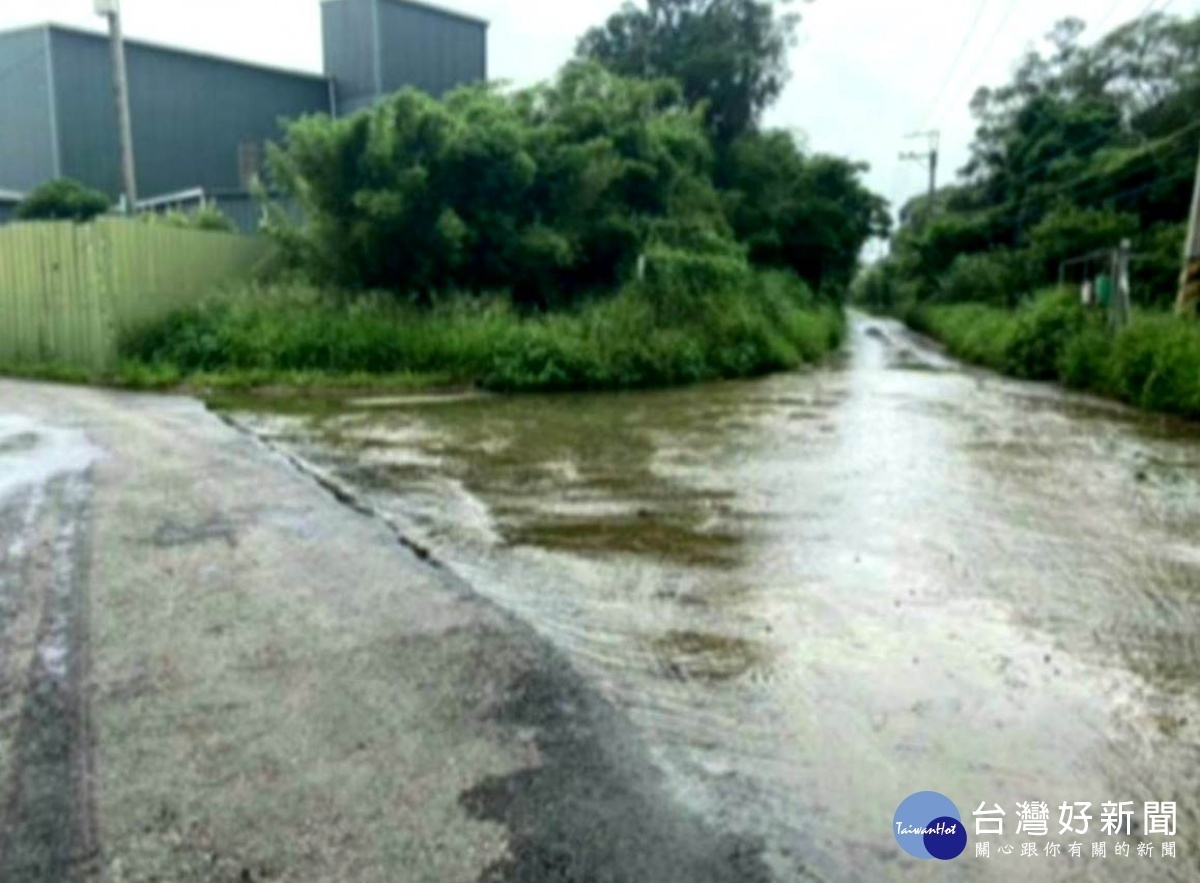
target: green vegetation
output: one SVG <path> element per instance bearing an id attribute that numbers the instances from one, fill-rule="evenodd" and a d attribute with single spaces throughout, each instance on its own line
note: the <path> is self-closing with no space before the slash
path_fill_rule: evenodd
<path id="1" fill-rule="evenodd" d="M 268 155 L 269 190 L 287 198 L 299 212 L 272 209 L 265 230 L 280 246 L 289 280 L 231 293 L 143 329 L 123 340 L 124 377 L 142 385 L 215 375 L 271 381 L 364 374 L 468 383 L 499 390 L 634 388 L 758 374 L 814 361 L 840 342 L 842 331 L 840 301 L 866 239 L 889 229 L 886 205 L 862 185 L 863 166 L 839 158 L 807 155 L 789 133 L 760 131 L 757 118 L 786 80 L 785 51 L 794 22 L 769 3 L 744 0 L 654 0 L 644 21 L 629 7 L 608 24 L 610 37 L 628 25 L 651 42 L 629 45 L 591 33 L 580 43 L 580 56 L 549 83 L 516 92 L 488 85 L 457 90 L 440 100 L 410 89 L 348 118 L 310 117 L 293 122 Z M 634 60 L 648 44 L 657 47 L 655 64 L 638 66 Z"/>
<path id="2" fill-rule="evenodd" d="M 162 213 L 154 212 L 143 213 L 139 217 L 144 223 L 157 224 L 174 228 L 215 232 L 236 233 L 237 229 L 232 220 L 222 212 L 215 203 L 205 201 L 198 207 L 190 211 L 174 208 Z"/>
<path id="3" fill-rule="evenodd" d="M 64 178 L 50 181 L 40 186 L 26 196 L 17 207 L 16 216 L 22 220 L 73 220 L 81 223 L 89 221 L 107 212 L 111 203 L 105 194 L 87 187 L 74 180 Z"/>
<path id="4" fill-rule="evenodd" d="M 682 245 L 701 251 L 734 256 L 739 251 L 723 218 L 709 172 L 712 154 L 698 116 L 681 104 L 678 87 L 668 81 L 621 80 L 593 65 L 568 68 L 554 84 L 507 96 L 488 86 L 458 90 L 441 102 L 413 90 L 402 91 L 377 108 L 341 120 L 313 116 L 290 126 L 283 146 L 271 150 L 270 165 L 277 188 L 297 202 L 307 222 L 303 227 L 277 217 L 270 228 L 313 281 L 356 290 L 390 290 L 427 303 L 440 293 L 509 290 L 520 307 L 556 308 L 616 287 L 631 274 L 639 256 L 655 244 Z"/>
<path id="5" fill-rule="evenodd" d="M 839 294 L 850 286 L 859 265 L 859 255 L 867 239 L 886 235 L 891 225 L 885 201 L 859 185 L 859 178 L 868 167 L 839 157 L 802 155 L 789 132 L 752 132 L 737 139 L 726 154 L 725 167 L 726 188 L 722 192 L 724 210 L 737 238 L 746 245 L 754 264 L 789 269 L 820 291 Z"/>
<path id="6" fill-rule="evenodd" d="M 902 225 L 893 238 L 890 257 L 857 288 L 863 303 L 888 309 L 900 304 L 975 301 L 1012 306 L 1031 292 L 1057 282 L 1061 262 L 1130 238 L 1137 256 L 1132 281 L 1133 302 L 1145 308 L 1170 306 L 1176 294 L 1200 128 L 1194 110 L 1200 100 L 1200 16 L 1183 19 L 1157 12 L 1129 22 L 1088 44 L 1083 21 L 1066 18 L 1047 37 L 1047 49 L 1026 54 L 1007 85 L 978 89 L 971 106 L 978 124 L 969 162 L 955 183 L 910 201 L 901 211 Z M 1082 266 L 1068 270 L 1067 281 L 1079 282 Z"/>
<path id="7" fill-rule="evenodd" d="M 942 340 L 953 355 L 1015 376 L 1040 380 L 1058 380 L 1071 387 L 1115 398 L 1142 408 L 1200 418 L 1200 326 L 1169 314 L 1147 311 L 1136 314 L 1129 325 L 1113 335 L 1100 314 L 1080 307 L 1076 292 L 1050 290 L 1021 304 L 1014 310 L 983 304 L 933 304 L 914 308 L 906 315 L 911 325 Z"/>
<path id="8" fill-rule="evenodd" d="M 1185 20 L 1158 13 L 1139 18 L 1085 46 L 1083 21 L 1061 21 L 1047 38 L 1049 51 L 1027 53 L 1006 86 L 979 89 L 971 105 L 978 123 L 970 161 L 955 183 L 906 204 L 888 258 L 858 276 L 853 297 L 867 307 L 902 313 L 915 326 L 943 340 L 953 354 L 1019 377 L 1061 382 L 1150 409 L 1200 417 L 1200 331 L 1190 322 L 1165 312 L 1175 299 L 1200 126 L 1193 111 L 1200 98 L 1200 16 Z M 1137 256 L 1132 273 L 1133 322 L 1114 334 L 1103 311 L 1080 306 L 1079 283 L 1109 269 L 1106 263 L 1086 274 L 1084 265 L 1065 269 L 1069 291 L 1047 291 L 1058 279 L 1063 262 L 1096 250 L 1112 249 L 1128 237 Z"/>
<path id="9" fill-rule="evenodd" d="M 817 302 L 804 285 L 785 273 L 756 273 L 748 283 L 754 295 L 740 289 L 710 291 L 694 310 L 679 314 L 672 299 L 674 281 L 629 285 L 616 297 L 600 298 L 564 311 L 524 317 L 505 299 L 453 295 L 428 306 L 399 303 L 386 293 L 338 297 L 304 285 L 231 293 L 129 336 L 122 344 L 127 359 L 121 379 L 143 387 L 186 381 L 205 386 L 213 376 L 229 378 L 219 385 L 259 385 L 296 382 L 364 385 L 353 374 L 399 379 L 402 385 L 474 384 L 501 391 L 643 387 L 758 374 L 814 361 L 841 341 L 843 326 L 840 310 Z"/>
<path id="10" fill-rule="evenodd" d="M 863 241 L 886 226 L 883 204 L 860 184 L 861 166 L 828 157 L 805 157 L 787 133 L 749 134 L 722 155 L 706 134 L 703 108 L 690 106 L 675 81 L 622 78 L 593 63 L 570 64 L 553 83 L 507 95 L 492 87 L 462 88 L 441 102 L 409 89 L 378 107 L 346 119 L 306 118 L 289 127 L 284 143 L 269 152 L 273 185 L 302 209 L 303 225 L 277 212 L 268 227 L 302 271 L 316 283 L 355 290 L 390 290 L 424 303 L 441 293 L 508 290 L 522 308 L 555 309 L 618 290 L 633 274 L 640 258 L 661 250 L 793 269 L 814 288 L 832 294 L 849 282 Z M 719 187 L 718 164 L 729 165 L 728 187 Z"/>
<path id="11" fill-rule="evenodd" d="M 716 145 L 723 147 L 756 130 L 761 113 L 780 96 L 788 79 L 787 52 L 793 44 L 799 17 L 793 14 L 778 15 L 771 0 L 648 0 L 645 10 L 628 2 L 602 26 L 591 29 L 580 39 L 576 54 L 582 59 L 598 62 L 621 76 L 645 79 L 667 77 L 680 84 L 689 106 L 701 108 L 705 123 Z"/>

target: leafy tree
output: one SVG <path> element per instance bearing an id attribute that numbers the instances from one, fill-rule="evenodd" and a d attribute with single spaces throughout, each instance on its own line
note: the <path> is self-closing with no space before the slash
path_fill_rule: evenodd
<path id="1" fill-rule="evenodd" d="M 713 157 L 699 112 L 686 107 L 678 85 L 668 80 L 643 80 L 617 77 L 595 64 L 570 64 L 554 84 L 533 89 L 521 98 L 533 134 L 534 153 L 539 173 L 531 204 L 540 211 L 539 221 L 565 239 L 571 256 L 559 280 L 569 290 L 608 288 L 629 272 L 648 244 L 665 239 L 674 246 L 681 238 L 708 238 L 707 248 L 723 249 L 715 243 L 731 244 L 732 237 L 712 182 Z"/>
<path id="2" fill-rule="evenodd" d="M 1008 307 L 1013 307 L 1037 286 L 1037 277 L 1030 270 L 1030 265 L 1025 253 L 1004 249 L 997 249 L 991 251 L 959 254 L 944 273 L 938 277 L 934 297 L 937 301 L 950 303 L 973 301 Z"/>
<path id="3" fill-rule="evenodd" d="M 608 290 L 631 273 L 639 255 L 668 228 L 697 228 L 719 241 L 732 241 L 711 182 L 711 152 L 698 112 L 686 108 L 678 86 L 669 81 L 620 78 L 596 65 L 579 64 L 568 66 L 554 83 L 507 95 L 487 86 L 459 90 L 440 102 L 413 90 L 400 92 L 378 107 L 346 119 L 311 117 L 290 125 L 283 146 L 270 150 L 270 167 L 278 189 L 296 200 L 307 222 L 302 229 L 276 222 L 273 230 L 319 276 L 342 285 L 408 291 L 424 299 L 447 289 L 513 288 L 518 302 L 540 306 L 567 301 L 594 289 Z"/>
<path id="4" fill-rule="evenodd" d="M 665 77 L 679 81 L 689 105 L 705 105 L 707 126 L 718 147 L 726 145 L 755 127 L 763 110 L 780 95 L 788 79 L 787 52 L 793 41 L 799 16 L 779 13 L 773 0 L 648 0 L 645 10 L 628 2 L 603 25 L 589 30 L 578 43 L 577 56 L 597 61 L 621 75 L 649 79 Z"/>
<path id="5" fill-rule="evenodd" d="M 886 207 L 860 180 L 867 167 L 834 157 L 805 155 L 789 134 L 754 130 L 757 113 L 781 89 L 791 17 L 777 18 L 772 3 L 743 0 L 654 0 L 646 13 L 630 8 L 582 40 L 580 54 L 597 60 L 576 60 L 548 84 L 510 93 L 484 85 L 458 90 L 440 101 L 410 89 L 350 118 L 309 117 L 289 125 L 284 142 L 268 152 L 274 188 L 298 204 L 303 225 L 276 211 L 267 229 L 316 277 L 342 286 L 399 290 L 426 302 L 448 290 L 510 289 L 518 304 L 539 309 L 569 304 L 594 293 L 609 293 L 650 266 L 656 285 L 669 285 L 694 297 L 714 277 L 729 280 L 748 270 L 747 260 L 792 270 L 817 288 L 833 292 L 849 283 L 865 240 L 888 230 Z M 609 41 L 638 35 L 649 53 L 666 26 L 677 49 L 688 49 L 682 66 L 628 63 L 632 57 Z"/>
<path id="6" fill-rule="evenodd" d="M 747 244 L 752 260 L 760 264 L 790 268 L 816 289 L 839 290 L 848 286 L 858 266 L 859 253 L 869 237 L 888 235 L 890 220 L 884 200 L 868 191 L 860 179 L 867 166 L 836 157 L 803 155 L 790 132 L 774 131 L 743 135 L 730 150 L 730 182 L 725 198 L 730 220 L 739 238 Z"/>
<path id="7" fill-rule="evenodd" d="M 955 263 L 957 256 L 989 253 L 998 248 L 1012 250 L 1044 283 L 1054 280 L 1061 260 L 1132 237 L 1137 250 L 1163 254 L 1178 222 L 1187 215 L 1195 164 L 1195 108 L 1200 101 L 1200 16 L 1185 20 L 1157 13 L 1124 24 L 1090 45 L 1084 45 L 1085 26 L 1079 19 L 1065 19 L 1048 35 L 1046 48 L 1025 54 L 1008 84 L 978 90 L 971 105 L 978 124 L 969 162 L 955 185 L 941 190 L 931 206 L 924 197 L 910 202 L 894 240 L 889 268 L 930 298 L 945 289 L 937 280 L 955 265 L 954 291 L 964 291 L 965 267 L 982 265 Z M 1140 273 L 1150 270 L 1155 285 L 1170 284 L 1157 259 L 1137 265 Z M 1161 300 L 1135 278 L 1134 291 L 1141 300 Z M 986 287 L 1004 274 L 989 273 Z"/>
<path id="8" fill-rule="evenodd" d="M 108 211 L 110 204 L 109 198 L 101 192 L 87 187 L 74 180 L 64 178 L 50 181 L 33 190 L 17 207 L 16 213 L 18 218 L 24 220 L 73 220 L 80 223 L 89 221 Z"/>
<path id="9" fill-rule="evenodd" d="M 1060 262 L 1090 252 L 1111 247 L 1122 240 L 1133 236 L 1140 226 L 1138 216 L 1099 209 L 1084 209 L 1064 203 L 1043 217 L 1030 233 L 1030 254 L 1046 278 L 1050 278 L 1057 272 Z"/>

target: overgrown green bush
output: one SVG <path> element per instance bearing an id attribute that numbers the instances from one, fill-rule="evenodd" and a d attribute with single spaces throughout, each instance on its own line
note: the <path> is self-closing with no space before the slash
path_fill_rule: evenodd
<path id="1" fill-rule="evenodd" d="M 712 154 L 699 110 L 688 110 L 676 84 L 669 81 L 621 79 L 594 65 L 569 65 L 554 83 L 510 95 L 488 86 L 460 89 L 441 102 L 412 89 L 399 93 L 375 108 L 341 120 L 310 116 L 289 126 L 283 147 L 271 150 L 270 165 L 276 187 L 296 202 L 307 222 L 302 226 L 274 224 L 271 230 L 297 255 L 316 280 L 342 287 L 416 293 L 429 300 L 438 292 L 510 289 L 519 304 L 543 307 L 565 305 L 598 290 L 610 293 L 628 279 L 639 256 L 663 229 L 663 222 L 703 230 L 708 239 L 733 241 L 711 179 Z"/>
<path id="2" fill-rule="evenodd" d="M 459 89 L 439 101 L 415 90 L 402 91 L 375 107 L 339 120 L 315 115 L 290 124 L 283 143 L 268 153 L 272 186 L 300 209 L 297 218 L 275 211 L 267 229 L 317 283 L 355 290 L 387 290 L 429 301 L 438 293 L 508 290 L 522 308 L 556 308 L 616 291 L 632 277 L 640 259 L 653 249 L 746 257 L 759 266 L 788 267 L 829 297 L 841 297 L 866 239 L 887 229 L 885 203 L 862 185 L 864 166 L 834 157 L 806 155 L 787 132 L 749 133 L 718 156 L 705 125 L 705 107 L 690 105 L 674 80 L 622 78 L 596 64 L 572 63 L 553 82 L 511 94 L 491 85 Z"/>
<path id="3" fill-rule="evenodd" d="M 923 306 L 913 309 L 908 316 L 909 323 L 914 327 L 944 342 L 950 353 L 967 361 L 978 363 L 997 370 L 1003 370 L 1007 362 L 1008 343 L 1015 330 L 1015 323 L 1011 315 L 1005 310 L 980 304 L 963 304 L 948 306 Z"/>
<path id="4" fill-rule="evenodd" d="M 237 233 L 237 227 L 229 217 L 223 213 L 215 203 L 205 202 L 197 208 L 191 211 L 175 208 L 162 213 L 148 212 L 140 216 L 144 222 L 182 229 L 216 232 Z"/>
<path id="5" fill-rule="evenodd" d="M 1013 306 L 1033 287 L 1027 260 L 1021 255 L 1005 249 L 973 254 L 964 254 L 957 257 L 939 280 L 936 301 L 946 303 L 980 302 L 998 306 Z"/>
<path id="6" fill-rule="evenodd" d="M 743 257 L 723 254 L 711 254 L 654 246 L 645 256 L 645 276 L 639 287 L 654 310 L 657 322 L 670 324 L 684 319 L 703 301 L 711 297 L 750 290 L 752 281 L 752 271 Z"/>
<path id="7" fill-rule="evenodd" d="M 748 116 L 737 129 L 713 128 L 715 106 L 697 94 L 732 89 L 760 106 L 769 98 L 746 80 L 765 60 L 740 58 L 734 45 L 763 45 L 728 16 L 749 10 L 705 2 L 696 7 L 735 44 L 679 46 L 697 62 L 695 83 L 662 78 L 663 68 L 615 65 L 611 53 L 569 64 L 548 84 L 514 92 L 492 84 L 459 89 L 440 99 L 409 89 L 349 117 L 312 116 L 292 122 L 268 156 L 270 190 L 289 202 L 268 205 L 266 230 L 280 244 L 281 262 L 303 284 L 218 299 L 139 331 L 123 342 L 129 369 L 142 378 L 220 372 L 327 372 L 332 374 L 426 372 L 499 389 L 629 388 L 753 374 L 811 362 L 840 342 L 844 328 L 839 302 L 866 238 L 887 228 L 886 204 L 863 186 L 865 166 L 833 157 L 807 155 L 792 135 L 759 131 Z M 767 27 L 775 14 L 766 2 L 745 23 Z"/>
<path id="8" fill-rule="evenodd" d="M 1131 275 L 1132 299 L 1135 304 L 1157 309 L 1169 309 L 1173 307 L 1178 291 L 1184 242 L 1188 226 L 1183 223 L 1165 223 L 1152 226 L 1142 231 L 1134 238 L 1133 246 L 1136 257 Z"/>
<path id="9" fill-rule="evenodd" d="M 1016 319 L 1005 342 L 1003 370 L 1015 376 L 1039 380 L 1049 380 L 1058 378 L 1060 361 L 1070 339 L 1084 327 L 1086 312 L 1080 307 L 1078 296 L 1069 291 L 1057 291 L 1043 294 L 1029 302 L 1016 312 Z"/>
<path id="10" fill-rule="evenodd" d="M 1113 394 L 1112 374 L 1113 370 L 1113 336 L 1105 326 L 1102 317 L 1092 316 L 1078 333 L 1068 339 L 1062 351 L 1059 367 L 1060 377 L 1063 383 L 1072 388 L 1092 391 L 1102 394 Z"/>
<path id="11" fill-rule="evenodd" d="M 757 265 L 789 268 L 816 289 L 841 297 L 857 271 L 862 243 L 873 236 L 886 236 L 891 223 L 885 200 L 868 191 L 858 179 L 867 167 L 839 157 L 804 154 L 790 131 L 749 132 L 735 141 L 724 155 L 722 173 L 725 183 L 722 197 L 731 225 Z"/>
<path id="12" fill-rule="evenodd" d="M 1200 417 L 1200 330 L 1194 322 L 1166 313 L 1139 313 L 1118 334 L 1108 330 L 1105 314 L 1078 307 L 1071 292 L 1045 292 L 1013 311 L 977 304 L 919 306 L 908 318 L 913 326 L 941 340 L 953 355 L 1020 377 L 1060 380 L 1069 386 L 1110 396 L 1150 410 Z"/>
<path id="13" fill-rule="evenodd" d="M 22 220 L 71 220 L 82 223 L 108 212 L 110 201 L 104 193 L 87 187 L 73 179 L 63 178 L 47 182 L 29 193 L 16 209 L 16 216 Z"/>
<path id="14" fill-rule="evenodd" d="M 1029 236 L 1029 253 L 1031 262 L 1038 268 L 1041 279 L 1057 278 L 1061 262 L 1098 250 L 1111 249 L 1127 238 L 1131 238 L 1139 228 L 1139 219 L 1136 214 L 1124 213 L 1103 209 L 1082 208 L 1064 202 L 1045 215 L 1031 230 Z"/>
<path id="15" fill-rule="evenodd" d="M 657 296 L 649 293 L 655 286 L 630 284 L 614 297 L 595 299 L 571 309 L 531 316 L 519 313 L 504 296 L 448 296 L 426 307 L 401 303 L 388 294 L 336 295 L 304 285 L 233 292 L 140 329 L 121 342 L 128 369 L 151 375 L 178 377 L 214 372 L 251 374 L 260 379 L 290 372 L 317 372 L 340 375 L 422 373 L 499 390 L 604 389 L 661 386 L 786 369 L 818 359 L 842 341 L 843 318 L 837 307 L 819 302 L 799 280 L 787 273 L 732 275 L 739 283 L 703 293 L 702 297 L 668 291 L 676 282 L 660 282 Z M 655 297 L 691 305 L 687 311 L 664 313 Z"/>
<path id="16" fill-rule="evenodd" d="M 1116 393 L 1127 401 L 1149 409 L 1200 416 L 1200 331 L 1193 322 L 1170 315 L 1140 316 L 1116 338 L 1113 349 L 1112 380 Z"/>

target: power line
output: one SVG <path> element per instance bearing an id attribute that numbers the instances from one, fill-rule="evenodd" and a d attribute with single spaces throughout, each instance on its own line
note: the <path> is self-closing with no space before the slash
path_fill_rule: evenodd
<path id="1" fill-rule="evenodd" d="M 1058 189 L 1070 190 L 1075 199 L 1087 198 L 1104 190 L 1108 183 L 1103 180 L 1093 179 L 1091 175 L 1085 174 L 1063 185 L 1056 185 Z M 1200 127 L 1200 119 L 1194 123 L 1161 140 L 1152 148 L 1143 153 L 1135 162 L 1149 159 L 1156 161 L 1155 152 Z M 1137 194 L 1161 184 L 1158 179 L 1136 187 L 1110 194 L 1109 199 L 1118 199 Z M 1081 191 L 1076 189 L 1085 184 Z M 1020 204 L 1020 199 L 1013 204 Z"/>
<path id="2" fill-rule="evenodd" d="M 1150 15 L 1165 13 L 1174 4 L 1175 0 L 1166 0 L 1165 4 L 1162 0 L 1150 0 L 1144 8 L 1136 15 L 1130 18 L 1128 22 L 1133 22 Z M 1095 27 L 1098 33 L 1105 27 L 1125 0 L 1115 0 L 1103 17 L 1097 20 Z M 1164 3 L 1160 8 L 1154 9 L 1160 3 Z"/>
<path id="3" fill-rule="evenodd" d="M 1011 0 L 1003 16 L 992 33 L 991 38 L 984 50 L 977 58 L 969 73 L 965 75 L 962 79 L 969 82 L 974 78 L 979 69 L 994 49 L 1000 35 L 1004 30 L 1016 10 L 1020 0 Z"/>
<path id="4" fill-rule="evenodd" d="M 925 118 L 927 124 L 932 116 L 936 114 L 957 71 L 981 23 L 988 5 L 988 0 L 981 0 L 976 13 L 960 45 L 959 50 L 938 92 L 937 96 Z M 936 179 L 937 146 L 931 146 L 930 153 L 925 156 L 931 160 L 933 170 L 930 175 Z M 1008 11 L 1000 25 L 1001 29 L 1006 24 L 1014 9 L 1018 0 L 1010 0 Z M 898 163 L 895 178 L 899 177 L 900 168 Z M 987 51 L 989 52 L 994 42 L 994 38 Z M 901 160 L 914 158 L 901 156 Z"/>
<path id="5" fill-rule="evenodd" d="M 1150 0 L 1139 14 L 1132 19 L 1131 22 L 1151 15 L 1163 13 L 1172 6 L 1175 0 L 1165 0 L 1165 4 L 1162 0 Z M 1161 7 L 1158 6 L 1162 3 Z"/>
<path id="6" fill-rule="evenodd" d="M 1028 182 L 1032 175 L 1062 161 L 1066 155 L 1060 155 L 1046 160 L 1024 170 L 1019 176 L 1015 176 L 1015 180 L 1024 183 Z M 1097 135 L 1071 147 L 1072 152 L 1076 154 L 1112 138 L 1114 133 L 1110 132 L 1102 132 Z M 1142 115 L 1151 114 L 1165 107 L 1169 102 L 1169 98 L 1161 101 L 1157 104 L 1140 112 Z M 1182 132 L 1191 131 L 1188 126 L 1162 137 L 1172 139 Z"/>
<path id="7" fill-rule="evenodd" d="M 1142 154 L 1142 158 L 1153 158 L 1156 151 L 1167 145 L 1200 128 L 1200 118 L 1155 142 Z M 1077 191 L 1072 194 L 1078 200 L 1085 194 L 1104 189 L 1105 181 L 1093 181 L 1091 175 L 1084 174 L 1072 181 L 1053 185 L 1060 191 L 1073 190 L 1083 184 L 1092 183 L 1081 191 Z M 966 212 L 956 213 L 960 217 L 972 217 L 1019 208 L 1024 204 L 1025 198 L 1007 200 L 1003 203 Z M 1117 199 L 1138 194 L 1160 184 L 1159 180 L 1151 182 L 1113 194 L 1108 198 Z"/>
<path id="8" fill-rule="evenodd" d="M 982 19 L 988 0 L 981 0 L 974 19 L 961 45 L 958 53 L 932 107 L 927 119 L 937 111 L 941 104 L 946 88 L 953 79 L 956 71 Z M 992 34 L 992 38 L 967 75 L 962 79 L 969 79 L 974 75 L 993 50 L 1000 35 L 1012 17 L 1020 0 L 1012 0 Z M 1065 157 L 1059 156 L 1045 161 L 1023 171 L 1018 180 L 1024 183 L 1035 173 L 1061 161 Z M 1152 9 L 1164 0 L 1151 0 L 1133 20 L 1144 18 L 1154 12 L 1165 12 L 1176 0 L 1167 0 L 1159 10 Z M 1095 137 L 1073 147 L 1073 152 L 1077 153 L 1113 137 L 1113 132 L 1103 132 Z M 1106 23 L 1120 6 L 1123 0 L 1116 0 L 1100 21 Z M 893 191 L 899 175 L 901 166 L 898 162 L 893 179 Z M 1182 132 L 1177 132 L 1167 138 L 1172 139 Z M 1149 108 L 1148 112 L 1157 108 Z"/>
<path id="9" fill-rule="evenodd" d="M 1072 146 L 1072 152 L 1077 153 L 1113 137 L 1113 132 L 1101 132 L 1096 136 L 1081 143 Z M 1025 170 L 1020 176 L 1020 180 L 1027 180 L 1031 175 L 1048 167 L 1060 161 L 1063 157 L 1059 156 L 1045 161 Z M 1151 14 L 1151 9 L 1163 0 L 1151 0 L 1132 21 L 1143 18 Z M 1142 110 L 1140 114 L 1144 116 L 1162 108 L 1167 104 L 1167 100 L 1163 100 L 1153 107 Z M 1166 0 L 1166 4 L 1158 12 L 1165 11 L 1175 0 Z M 1121 0 L 1117 2 L 1105 17 L 1107 19 L 1117 7 Z"/>
<path id="10" fill-rule="evenodd" d="M 1155 153 L 1162 148 L 1171 144 L 1194 131 L 1200 128 L 1200 118 L 1168 135 L 1151 143 L 1144 151 L 1138 159 L 1156 159 Z M 1157 185 L 1159 181 L 1153 181 L 1132 190 L 1122 191 L 1112 195 L 1114 199 L 1133 194 Z M 1062 189 L 1072 189 L 1090 180 L 1092 176 L 1084 174 L 1071 182 L 1055 186 Z M 1090 191 L 1103 189 L 1105 182 L 1101 181 L 1094 181 L 1091 186 L 1084 189 L 1085 193 Z"/>
<path id="11" fill-rule="evenodd" d="M 946 91 L 949 86 L 973 39 L 988 5 L 988 0 L 980 0 L 975 16 L 965 36 L 960 45 L 959 50 L 939 90 L 931 108 L 925 119 L 925 126 L 929 125 L 931 119 L 940 107 Z"/>
<path id="12" fill-rule="evenodd" d="M 1096 21 L 1095 26 L 1097 33 L 1101 33 L 1118 9 L 1125 0 L 1115 0 L 1102 17 Z"/>

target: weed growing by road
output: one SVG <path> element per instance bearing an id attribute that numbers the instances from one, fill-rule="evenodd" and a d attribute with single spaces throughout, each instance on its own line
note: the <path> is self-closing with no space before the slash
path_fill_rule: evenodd
<path id="1" fill-rule="evenodd" d="M 845 326 L 839 308 L 816 299 L 800 281 L 786 272 L 747 273 L 734 285 L 702 293 L 673 291 L 674 282 L 653 279 L 627 285 L 616 297 L 595 299 L 570 310 L 547 313 L 521 313 L 503 296 L 446 296 L 430 306 L 403 305 L 390 295 L 348 295 L 301 284 L 252 287 L 228 293 L 140 329 L 123 340 L 121 376 L 135 385 L 152 386 L 216 376 L 253 379 L 257 384 L 294 381 L 296 377 L 388 376 L 427 377 L 433 385 L 471 384 L 502 391 L 639 388 L 766 373 L 814 361 L 841 343 Z M 664 308 L 670 302 L 687 309 Z"/>
<path id="2" fill-rule="evenodd" d="M 1012 311 L 982 304 L 929 305 L 914 309 L 906 316 L 911 325 L 942 341 L 953 355 L 1017 377 L 1060 381 L 1071 387 L 1105 395 L 1150 410 L 1200 417 L 1200 327 L 1165 312 L 1137 311 L 1128 326 L 1114 334 L 1107 329 L 1103 314 L 1081 308 L 1070 291 L 1045 291 Z"/>

